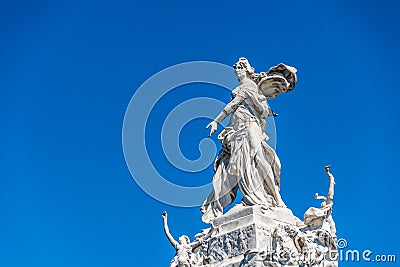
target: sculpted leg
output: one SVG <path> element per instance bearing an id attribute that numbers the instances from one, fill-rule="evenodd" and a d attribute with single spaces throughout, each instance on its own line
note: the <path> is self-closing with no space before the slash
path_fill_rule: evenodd
<path id="1" fill-rule="evenodd" d="M 263 158 L 265 157 L 260 156 L 260 152 L 255 155 L 255 160 L 258 168 L 262 171 L 264 180 L 271 193 L 277 204 L 277 206 L 282 207 L 286 207 L 281 197 L 279 192 L 279 188 L 276 183 L 273 179 L 274 175 L 271 168 L 266 167 L 269 166 L 268 162 Z"/>

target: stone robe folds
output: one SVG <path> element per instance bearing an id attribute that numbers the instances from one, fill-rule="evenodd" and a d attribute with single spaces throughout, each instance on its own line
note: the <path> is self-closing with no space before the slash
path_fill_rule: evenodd
<path id="1" fill-rule="evenodd" d="M 223 214 L 223 209 L 232 203 L 236 197 L 237 191 L 239 189 L 243 197 L 242 203 L 245 205 L 259 205 L 275 206 L 282 205 L 283 203 L 279 194 L 280 174 L 280 162 L 275 152 L 266 142 L 267 137 L 265 133 L 265 118 L 269 115 L 271 115 L 271 111 L 266 102 L 266 98 L 260 91 L 255 83 L 249 80 L 236 88 L 232 93 L 233 98 L 227 106 L 231 109 L 232 116 L 228 125 L 218 136 L 222 143 L 222 148 L 215 162 L 214 168 L 215 172 L 213 179 L 213 190 L 209 196 L 204 202 L 201 208 L 203 213 L 202 220 L 208 224 L 215 218 Z"/>

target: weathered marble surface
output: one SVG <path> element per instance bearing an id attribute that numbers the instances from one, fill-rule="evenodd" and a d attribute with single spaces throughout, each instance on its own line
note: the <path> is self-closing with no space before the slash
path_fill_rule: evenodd
<path id="1" fill-rule="evenodd" d="M 265 207 L 260 205 L 248 206 L 237 205 L 226 214 L 215 219 L 212 224 L 215 233 L 208 242 L 207 250 L 202 252 L 206 255 L 208 266 L 218 266 L 223 262 L 229 262 L 227 266 L 231 266 L 234 260 L 238 265 L 243 259 L 247 251 L 262 251 L 266 250 L 273 251 L 273 235 L 275 228 L 282 224 L 296 225 L 296 223 L 302 223 L 299 219 L 295 217 L 289 209 L 277 207 Z"/>
<path id="2" fill-rule="evenodd" d="M 234 65 L 234 71 L 240 83 L 232 92 L 232 99 L 208 126 L 211 135 L 217 130 L 218 126 L 226 117 L 230 115 L 230 120 L 226 128 L 222 130 L 218 137 L 221 141 L 223 147 L 215 162 L 215 171 L 212 182 L 213 190 L 204 202 L 201 208 L 203 214 L 202 219 L 205 223 L 209 223 L 216 218 L 223 214 L 224 209 L 234 201 L 239 190 L 242 196 L 242 202 L 246 205 L 267 205 L 273 207 L 286 207 L 280 193 L 280 161 L 273 148 L 268 145 L 266 141 L 268 137 L 266 133 L 266 117 L 271 116 L 277 116 L 267 104 L 267 99 L 275 98 L 280 94 L 293 90 L 297 81 L 296 69 L 284 64 L 277 65 L 266 72 L 256 73 L 246 58 L 240 58 Z"/>
<path id="3" fill-rule="evenodd" d="M 256 205 L 248 206 L 240 204 L 235 206 L 226 213 L 214 219 L 211 223 L 211 228 L 205 229 L 195 236 L 195 240 L 191 243 L 188 237 L 183 236 L 176 242 L 169 232 L 166 213 L 163 213 L 164 223 L 164 229 L 168 238 L 177 252 L 171 263 L 172 267 L 190 267 L 194 266 L 213 267 L 257 267 L 269 266 L 273 267 L 296 266 L 331 267 L 338 267 L 336 240 L 336 229 L 332 216 L 334 178 L 327 166 L 325 170 L 328 176 L 330 183 L 327 197 L 321 197 L 316 194 L 316 198 L 323 200 L 320 208 L 312 207 L 305 212 L 303 221 L 294 215 L 290 209 L 282 207 L 271 207 L 267 205 Z"/>
<path id="4" fill-rule="evenodd" d="M 337 266 L 337 262 L 334 257 L 336 252 L 336 248 L 335 241 L 332 234 L 321 228 L 311 229 L 298 218 L 287 208 L 271 207 L 266 208 L 260 205 L 256 205 L 248 207 L 238 205 L 233 208 L 226 214 L 213 221 L 213 233 L 195 253 L 197 258 L 201 258 L 202 262 L 195 266 L 219 267 L 232 266 L 248 267 L 255 266 Z"/>
<path id="5" fill-rule="evenodd" d="M 333 175 L 327 172 L 330 182 L 330 186 L 327 197 L 320 208 L 313 207 L 307 210 L 304 216 L 304 222 L 294 215 L 290 209 L 282 207 L 273 207 L 262 205 L 247 206 L 243 205 L 236 205 L 226 213 L 214 219 L 211 223 L 211 228 L 205 229 L 195 236 L 194 242 L 190 242 L 189 238 L 185 236 L 180 237 L 179 241 L 175 241 L 169 232 L 166 213 L 163 213 L 164 223 L 164 229 L 168 238 L 177 252 L 171 263 L 170 267 L 190 267 L 194 266 L 215 267 L 240 267 L 271 266 L 275 267 L 294 266 L 334 267 L 338 266 L 336 245 L 336 229 L 333 224 L 332 213 L 333 185 Z"/>
<path id="6" fill-rule="evenodd" d="M 280 93 L 285 93 L 292 90 L 297 82 L 296 69 L 281 63 L 271 68 L 265 73 L 256 73 L 245 58 L 241 58 L 234 66 L 235 73 L 241 83 L 232 93 L 232 99 L 218 116 L 207 127 L 211 128 L 210 135 L 216 131 L 219 123 L 231 113 L 231 121 L 219 136 L 223 148 L 215 161 L 215 173 L 213 179 L 213 190 L 201 207 L 203 221 L 212 226 L 198 233 L 192 243 L 188 236 L 181 236 L 177 242 L 169 232 L 166 212 L 163 213 L 164 229 L 166 236 L 176 251 L 176 255 L 171 262 L 170 267 L 192 267 L 196 266 L 211 267 L 258 267 L 269 266 L 274 267 L 293 266 L 334 267 L 338 266 L 336 246 L 336 227 L 332 217 L 333 198 L 335 181 L 329 166 L 324 167 L 330 182 L 328 193 L 326 197 L 316 194 L 316 199 L 323 201 L 320 207 L 311 207 L 305 212 L 303 221 L 293 215 L 292 211 L 285 206 L 280 194 L 280 162 L 274 150 L 267 145 L 265 117 L 277 115 L 268 106 L 266 99 L 274 98 Z M 241 205 L 237 205 L 223 215 L 224 208 L 228 207 L 235 199 L 239 190 L 243 197 Z"/>

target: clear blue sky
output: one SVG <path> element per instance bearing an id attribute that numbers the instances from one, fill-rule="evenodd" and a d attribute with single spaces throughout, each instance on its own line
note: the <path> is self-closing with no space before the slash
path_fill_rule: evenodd
<path id="1" fill-rule="evenodd" d="M 0 138 L 0 266 L 8 267 L 135 266 L 167 266 L 175 253 L 162 232 L 161 211 L 168 210 L 173 236 L 186 234 L 191 237 L 206 226 L 201 222 L 199 208 L 179 208 L 166 205 L 151 198 L 140 189 L 131 177 L 124 159 L 121 142 L 122 124 L 126 107 L 135 91 L 150 76 L 171 65 L 194 60 L 214 61 L 231 65 L 241 56 L 246 56 L 258 71 L 282 62 L 295 66 L 298 70 L 299 82 L 294 91 L 271 101 L 270 105 L 280 115 L 276 120 L 278 139 L 277 151 L 282 163 L 282 195 L 287 204 L 299 218 L 309 206 L 320 205 L 313 198 L 315 192 L 326 194 L 328 184 L 322 167 L 330 163 L 337 181 L 334 214 L 339 236 L 347 239 L 349 248 L 396 255 L 400 261 L 400 238 L 398 205 L 399 179 L 398 175 L 400 139 L 399 112 L 399 4 L 395 1 L 257 1 L 251 4 L 240 1 L 99 1 L 0 1 Z M 173 103 L 200 96 L 209 96 L 226 102 L 230 99 L 226 90 L 204 85 L 181 87 L 162 98 L 156 109 L 162 117 L 173 108 Z M 205 119 L 198 119 L 187 125 L 181 135 L 182 150 L 190 159 L 198 157 L 197 145 L 207 134 Z M 156 146 L 150 152 L 159 169 L 181 176 L 182 184 L 203 184 L 212 179 L 211 167 L 199 174 L 182 173 L 171 168 Z M 363 266 L 367 263 L 341 263 L 341 266 Z M 161 120 L 154 120 L 153 128 L 161 127 Z M 372 265 L 395 265 L 387 263 L 368 263 Z"/>

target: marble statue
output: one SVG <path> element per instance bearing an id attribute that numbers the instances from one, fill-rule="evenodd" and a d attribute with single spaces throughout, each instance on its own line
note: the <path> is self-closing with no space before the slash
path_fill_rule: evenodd
<path id="1" fill-rule="evenodd" d="M 207 223 L 223 214 L 223 209 L 233 202 L 239 189 L 243 197 L 242 202 L 245 205 L 254 205 L 259 204 L 273 206 L 286 207 L 279 192 L 280 188 L 280 161 L 274 150 L 265 142 L 268 138 L 266 131 L 266 116 L 277 116 L 269 107 L 265 100 L 275 98 L 280 93 L 292 90 L 297 80 L 295 68 L 281 64 L 272 68 L 266 73 L 256 74 L 246 58 L 240 58 L 238 62 L 233 66 L 240 85 L 232 91 L 232 99 L 215 119 L 207 125 L 211 135 L 216 131 L 219 123 L 231 114 L 230 121 L 226 128 L 218 135 L 223 147 L 214 163 L 215 173 L 213 179 L 213 190 L 201 207 L 203 214 L 202 220 Z"/>
<path id="2" fill-rule="evenodd" d="M 327 231 L 334 237 L 336 237 L 336 227 L 332 217 L 332 211 L 334 192 L 335 179 L 334 178 L 330 171 L 330 166 L 326 166 L 324 170 L 327 174 L 330 182 L 327 197 L 321 196 L 317 193 L 315 194 L 315 198 L 322 201 L 320 208 L 312 207 L 308 209 L 304 215 L 304 220 L 305 224 L 309 226 L 312 229 L 321 228 Z"/>
<path id="3" fill-rule="evenodd" d="M 211 235 L 211 231 L 206 235 L 197 239 L 193 242 L 190 242 L 189 236 L 183 235 L 179 237 L 177 242 L 170 233 L 168 225 L 167 213 L 165 210 L 162 214 L 163 219 L 164 231 L 169 241 L 176 251 L 176 255 L 171 262 L 170 267 L 189 267 L 196 266 L 197 260 L 193 251 L 197 248 L 202 244 L 204 239 L 206 239 Z"/>
<path id="4" fill-rule="evenodd" d="M 332 211 L 335 180 L 330 171 L 330 166 L 326 166 L 325 170 L 330 182 L 327 196 L 315 195 L 316 199 L 323 201 L 320 207 L 311 207 L 305 212 L 303 221 L 296 217 L 283 201 L 280 192 L 280 161 L 274 150 L 267 143 L 266 116 L 278 116 L 268 107 L 267 100 L 276 97 L 280 93 L 292 91 L 297 81 L 296 69 L 281 63 L 271 68 L 266 72 L 256 73 L 246 58 L 240 58 L 234 66 L 234 71 L 240 83 L 232 92 L 232 99 L 215 119 L 207 125 L 211 135 L 217 130 L 219 123 L 231 114 L 230 122 L 217 137 L 222 142 L 222 149 L 214 162 L 213 190 L 201 207 L 203 221 L 211 226 L 195 235 L 193 243 L 187 236 L 181 236 L 177 242 L 169 232 L 166 211 L 162 214 L 165 234 L 176 251 L 170 267 L 297 267 L 301 266 L 316 267 L 338 267 L 336 237 L 336 227 L 332 217 Z M 237 204 L 224 213 L 224 209 L 234 201 L 239 190 L 243 198 L 241 204 Z"/>
<path id="5" fill-rule="evenodd" d="M 337 259 L 335 255 L 337 256 L 336 233 L 336 228 L 332 216 L 332 209 L 335 183 L 334 178 L 330 171 L 330 166 L 326 166 L 324 169 L 328 176 L 330 182 L 327 197 L 315 193 L 315 198 L 323 201 L 320 208 L 311 207 L 304 213 L 304 226 L 297 227 L 292 225 L 282 225 L 275 230 L 274 235 L 274 239 L 278 248 L 294 244 L 296 250 L 290 249 L 288 251 L 296 251 L 297 258 L 293 261 L 302 266 L 337 266 Z M 286 231 L 278 231 L 281 227 Z M 288 238 L 292 240 L 288 243 Z"/>

